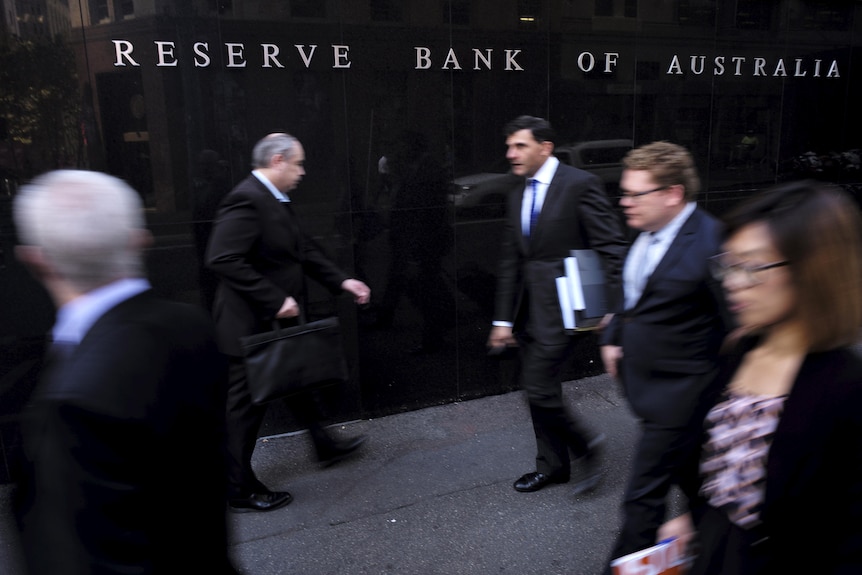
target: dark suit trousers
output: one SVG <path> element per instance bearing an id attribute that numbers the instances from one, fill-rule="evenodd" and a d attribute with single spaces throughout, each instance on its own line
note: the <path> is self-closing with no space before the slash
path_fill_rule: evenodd
<path id="1" fill-rule="evenodd" d="M 657 530 L 666 519 L 666 500 L 672 485 L 679 484 L 686 496 L 691 497 L 695 488 L 680 482 L 680 465 L 692 441 L 700 436 L 692 427 L 668 427 L 652 422 L 641 422 L 641 437 L 635 449 L 629 481 L 623 500 L 624 520 L 611 559 L 646 548 L 656 543 Z"/>
<path id="2" fill-rule="evenodd" d="M 241 358 L 230 357 L 227 402 L 226 408 L 229 496 L 234 497 L 246 496 L 250 493 L 266 492 L 268 488 L 256 478 L 252 466 L 252 458 L 260 427 L 266 413 L 267 405 L 256 405 L 251 402 L 244 365 Z M 334 441 L 321 423 L 322 416 L 318 397 L 312 394 L 304 394 L 294 396 L 285 401 L 299 424 L 308 429 L 319 458 L 326 458 L 328 450 L 333 449 Z"/>
<path id="3" fill-rule="evenodd" d="M 521 384 L 527 395 L 537 444 L 536 471 L 549 475 L 568 478 L 570 474 L 570 450 L 577 458 L 588 453 L 588 433 L 570 414 L 563 401 L 560 377 L 561 368 L 572 347 L 572 341 L 556 345 L 543 344 L 534 340 L 522 342 L 522 365 Z"/>

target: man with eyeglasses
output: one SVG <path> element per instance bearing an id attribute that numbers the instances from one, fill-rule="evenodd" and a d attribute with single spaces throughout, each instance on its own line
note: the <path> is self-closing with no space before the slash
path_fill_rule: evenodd
<path id="1" fill-rule="evenodd" d="M 655 142 L 630 151 L 623 160 L 620 203 L 628 226 L 640 232 L 629 250 L 623 270 L 624 304 L 601 335 L 601 354 L 607 372 L 620 381 L 632 409 L 640 421 L 641 436 L 635 451 L 628 485 L 624 496 L 622 526 L 610 560 L 656 544 L 656 531 L 665 519 L 667 497 L 673 485 L 678 485 L 686 495 L 693 495 L 688 487 L 677 480 L 681 448 L 699 433 L 692 427 L 703 418 L 696 418 L 701 398 L 711 390 L 719 347 L 730 326 L 720 285 L 710 274 L 709 258 L 719 253 L 723 233 L 719 221 L 696 206 L 695 197 L 701 185 L 692 156 L 684 147 L 668 142 Z"/>

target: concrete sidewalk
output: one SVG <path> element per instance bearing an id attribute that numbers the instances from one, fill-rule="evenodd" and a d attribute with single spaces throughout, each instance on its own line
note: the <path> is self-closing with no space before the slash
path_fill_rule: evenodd
<path id="1" fill-rule="evenodd" d="M 565 395 L 576 414 L 590 427 L 605 434 L 604 482 L 592 493 L 572 497 L 570 485 L 554 485 L 536 493 L 517 493 L 510 484 L 520 475 L 534 469 L 535 444 L 527 407 L 520 391 L 337 426 L 344 435 L 367 434 L 370 438 L 358 456 L 327 469 L 318 469 L 311 453 L 311 444 L 304 433 L 260 439 L 253 464 L 262 480 L 272 489 L 291 491 L 295 499 L 289 506 L 269 513 L 230 514 L 233 552 L 238 570 L 249 575 L 422 574 L 555 574 L 596 575 L 601 572 L 619 523 L 619 507 L 637 427 L 615 383 L 606 375 L 564 383 Z M 0 488 L 0 505 L 4 505 L 0 527 L 0 574 L 23 575 L 16 561 L 7 511 L 8 488 Z M 165 508 L 165 521 L 170 521 L 170 508 Z"/>

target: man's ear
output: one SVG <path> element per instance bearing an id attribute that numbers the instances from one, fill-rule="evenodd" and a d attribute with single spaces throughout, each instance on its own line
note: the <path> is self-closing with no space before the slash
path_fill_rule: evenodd
<path id="1" fill-rule="evenodd" d="M 15 256 L 30 272 L 38 281 L 43 281 L 53 275 L 51 267 L 41 247 L 30 245 L 17 245 L 14 249 Z"/>
<path id="2" fill-rule="evenodd" d="M 153 237 L 150 231 L 145 229 L 141 229 L 137 230 L 133 230 L 130 236 L 130 244 L 133 249 L 140 251 L 142 251 L 152 246 L 154 243 Z"/>
<path id="3" fill-rule="evenodd" d="M 680 184 L 676 184 L 668 187 L 668 192 L 666 196 L 667 200 L 666 201 L 667 205 L 677 205 L 685 203 L 685 189 L 684 185 Z"/>

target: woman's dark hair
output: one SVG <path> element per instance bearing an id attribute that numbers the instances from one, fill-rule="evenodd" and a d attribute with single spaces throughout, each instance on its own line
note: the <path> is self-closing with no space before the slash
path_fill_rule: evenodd
<path id="1" fill-rule="evenodd" d="M 791 276 L 798 295 L 798 313 L 805 327 L 811 351 L 819 351 L 857 343 L 862 322 L 862 221 L 856 205 L 841 188 L 812 181 L 801 181 L 776 186 L 742 203 L 725 217 L 726 236 L 730 237 L 750 224 L 766 223 L 777 249 L 790 263 Z"/>

